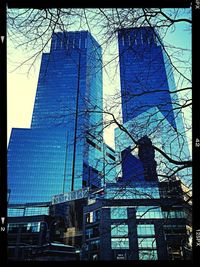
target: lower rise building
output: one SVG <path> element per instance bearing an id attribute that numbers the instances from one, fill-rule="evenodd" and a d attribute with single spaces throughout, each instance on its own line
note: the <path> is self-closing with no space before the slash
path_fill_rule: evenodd
<path id="1" fill-rule="evenodd" d="M 109 183 L 104 187 L 97 190 L 88 190 L 90 189 L 79 190 L 61 195 L 54 196 L 51 203 L 47 203 L 19 205 L 9 205 L 8 231 L 8 256 L 10 260 L 52 260 L 56 261 L 65 260 L 84 260 L 89 261 L 100 260 L 189 260 L 192 258 L 191 243 L 192 226 L 191 213 L 191 194 L 189 189 L 178 179 L 168 181 L 158 182 L 153 181 L 132 183 L 127 184 L 121 181 L 114 183 Z"/>
<path id="2" fill-rule="evenodd" d="M 139 191 L 139 186 L 129 185 L 129 191 L 121 186 L 123 184 L 108 184 L 104 191 L 104 197 L 94 199 L 84 208 L 83 221 L 83 237 L 82 260 L 187 260 L 191 259 L 191 245 L 190 241 L 191 233 L 191 204 L 182 197 L 186 194 L 182 191 L 180 181 L 171 182 L 172 186 L 181 193 L 172 195 L 168 198 L 163 195 L 159 196 L 160 192 L 168 191 L 169 182 L 157 183 L 157 194 L 155 184 L 151 191 L 155 194 L 145 194 L 141 190 L 139 195 L 134 192 Z M 106 193 L 113 190 L 114 194 L 112 196 Z"/>

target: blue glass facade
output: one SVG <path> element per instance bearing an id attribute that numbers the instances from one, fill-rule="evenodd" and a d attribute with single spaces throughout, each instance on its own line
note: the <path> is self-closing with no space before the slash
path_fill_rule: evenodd
<path id="1" fill-rule="evenodd" d="M 157 182 L 145 182 L 147 181 L 140 182 L 142 181 L 136 182 L 132 182 L 125 183 L 123 180 L 121 184 L 121 182 L 113 183 L 108 183 L 105 188 L 105 198 L 108 199 L 156 199 L 160 199 L 160 195 L 159 191 L 158 184 Z"/>
<path id="2" fill-rule="evenodd" d="M 142 27 L 138 28 L 126 29 L 119 30 L 118 40 L 119 44 L 120 68 L 121 93 L 122 95 L 122 104 L 123 124 L 149 109 L 155 106 L 159 109 L 174 128 L 176 128 L 176 126 L 169 89 L 168 81 L 162 48 L 155 33 L 153 28 L 147 27 Z"/>
<path id="3" fill-rule="evenodd" d="M 121 162 L 122 170 L 122 179 L 127 182 L 134 181 L 144 181 L 144 168 L 142 163 L 141 160 L 134 155 L 132 154 L 132 150 L 130 146 L 129 146 L 121 152 L 122 164 Z"/>
<path id="4" fill-rule="evenodd" d="M 51 196 L 63 191 L 65 158 L 65 147 L 66 137 L 64 131 L 49 130 L 47 135 L 46 129 L 13 129 L 11 134 L 8 153 L 8 177 L 9 189 L 11 189 L 9 203 L 19 203 L 40 202 L 51 201 L 50 195 Z"/>
<path id="5" fill-rule="evenodd" d="M 151 140 L 152 144 L 164 151 L 168 156 L 178 161 L 190 159 L 190 155 L 182 114 L 180 111 L 179 101 L 176 93 L 170 94 L 170 91 L 176 90 L 172 67 L 166 54 L 162 46 L 162 41 L 154 29 L 149 27 L 142 27 L 138 28 L 124 29 L 119 30 L 118 36 L 120 65 L 120 77 L 121 85 L 122 107 L 123 125 L 136 141 L 138 141 L 146 136 Z M 121 167 L 118 167 L 118 172 L 121 172 L 122 179 L 129 180 L 141 180 L 145 178 L 155 180 L 157 179 L 156 168 L 159 174 L 166 175 L 170 175 L 175 166 L 163 157 L 157 151 L 150 156 L 148 152 L 141 157 L 136 151 L 134 142 L 127 134 L 119 129 L 115 130 L 115 141 L 116 153 L 122 161 Z M 177 173 L 187 185 L 191 178 L 190 170 L 186 169 Z M 149 175 L 144 174 L 149 169 Z M 149 162 L 149 156 L 152 158 Z"/>
<path id="6" fill-rule="evenodd" d="M 31 129 L 13 129 L 8 149 L 8 187 L 10 190 L 10 203 L 22 203 L 51 201 L 52 196 L 61 193 L 80 189 L 85 186 L 96 187 L 101 185 L 104 172 L 103 163 L 103 145 L 102 132 L 103 116 L 101 112 L 96 112 L 102 109 L 102 63 L 101 48 L 88 31 L 82 31 L 78 32 L 66 32 L 53 34 L 50 53 L 43 53 L 33 113 L 31 125 Z"/>
<path id="7" fill-rule="evenodd" d="M 49 215 L 50 212 L 49 205 L 48 203 L 42 204 L 41 202 L 39 205 L 31 206 L 27 206 L 23 204 L 20 207 L 20 204 L 16 206 L 15 205 L 11 207 L 11 205 L 8 209 L 8 217 L 24 217 L 28 216 L 43 215 Z"/>
<path id="8" fill-rule="evenodd" d="M 170 157 L 178 161 L 185 159 L 189 159 L 190 155 L 186 136 L 184 132 L 177 133 L 174 129 L 169 123 L 163 116 L 161 112 L 156 108 L 152 108 L 133 119 L 123 125 L 129 132 L 134 139 L 138 141 L 144 136 L 148 136 L 151 140 L 153 145 L 154 145 L 160 149 Z M 121 176 L 124 181 L 140 181 L 144 180 L 145 174 L 144 164 L 141 160 L 138 155 L 138 150 L 134 148 L 133 140 L 128 136 L 126 132 L 122 131 L 118 128 L 115 131 L 116 153 L 118 162 L 123 158 L 123 162 L 117 166 L 117 173 L 121 173 Z M 156 168 L 157 174 L 166 176 L 167 175 L 171 175 L 173 171 L 177 167 L 176 164 L 171 163 L 163 156 L 157 151 L 155 151 L 155 157 L 153 162 L 151 158 L 151 161 L 154 165 L 157 164 Z M 191 184 L 191 171 L 188 167 L 187 169 L 180 170 L 177 174 L 186 185 Z M 147 152 L 146 160 L 148 161 L 148 154 Z M 154 176 L 149 176 L 150 179 Z M 155 165 L 154 167 L 154 173 L 155 171 Z"/>
<path id="9" fill-rule="evenodd" d="M 87 129 L 92 127 L 93 122 L 95 125 L 100 124 L 98 128 L 101 133 L 102 126 L 102 114 L 94 112 L 102 108 L 102 69 L 101 48 L 89 32 L 83 31 L 79 32 L 69 32 L 57 33 L 53 35 L 52 40 L 50 53 L 43 54 L 40 73 L 33 114 L 31 128 L 49 128 L 56 127 L 63 128 L 75 132 L 75 124 L 76 115 L 78 115 L 77 129 Z M 92 109 L 93 113 L 85 112 Z"/>

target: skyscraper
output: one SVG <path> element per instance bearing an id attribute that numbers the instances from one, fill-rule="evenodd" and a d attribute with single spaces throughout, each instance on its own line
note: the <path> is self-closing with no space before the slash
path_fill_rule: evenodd
<path id="1" fill-rule="evenodd" d="M 162 47 L 159 42 L 158 36 L 153 28 L 147 27 L 141 27 L 139 28 L 123 29 L 119 30 L 118 40 L 119 44 L 120 68 L 120 77 L 121 85 L 122 103 L 123 123 L 124 123 L 144 112 L 152 107 L 157 107 L 174 128 L 176 128 L 176 126 L 171 99 L 169 91 L 168 77 L 166 74 L 166 64 Z"/>
<path id="2" fill-rule="evenodd" d="M 102 63 L 101 48 L 88 31 L 81 31 L 79 32 L 72 32 L 54 33 L 52 37 L 51 48 L 49 53 L 43 53 L 32 119 L 31 125 L 31 129 L 12 129 L 8 152 L 8 186 L 10 190 L 10 203 L 21 203 L 51 201 L 52 196 L 63 192 L 77 190 L 85 186 L 96 187 L 100 186 L 103 173 L 103 153 L 102 130 L 103 116 L 101 112 L 95 112 L 102 110 Z"/>
<path id="3" fill-rule="evenodd" d="M 122 98 L 122 111 L 123 125 L 127 130 L 136 142 L 145 136 L 149 138 L 153 144 L 159 148 L 170 157 L 178 161 L 186 160 L 190 157 L 183 119 L 180 109 L 178 97 L 175 92 L 176 88 L 172 68 L 160 37 L 153 27 L 141 27 L 140 28 L 120 29 L 118 35 L 120 66 L 121 96 Z M 137 154 L 133 140 L 127 135 L 118 129 L 116 129 L 115 141 L 116 145 L 116 153 L 122 153 L 121 157 L 124 159 L 121 169 L 123 177 L 130 177 L 132 174 L 133 179 L 139 179 L 134 174 L 141 170 L 141 163 L 144 168 L 143 172 L 145 172 L 145 157 L 142 158 Z M 174 167 L 168 160 L 155 151 L 154 170 L 158 165 L 159 173 L 165 175 L 170 175 Z M 186 169 L 177 173 L 181 176 L 187 185 L 190 178 Z M 147 180 L 155 178 L 155 169 L 154 175 L 146 176 Z M 134 164 L 130 163 L 129 157 Z M 131 164 L 131 168 L 126 166 Z M 169 93 L 173 90 L 173 94 Z"/>

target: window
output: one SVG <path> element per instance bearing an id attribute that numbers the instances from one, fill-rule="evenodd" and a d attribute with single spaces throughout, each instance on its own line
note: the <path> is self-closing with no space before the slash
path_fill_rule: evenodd
<path id="1" fill-rule="evenodd" d="M 95 210 L 93 213 L 94 218 L 94 222 L 99 221 L 101 217 L 101 210 Z"/>
<path id="2" fill-rule="evenodd" d="M 49 213 L 49 207 L 27 207 L 25 210 L 25 216 L 41 215 L 48 215 Z"/>
<path id="3" fill-rule="evenodd" d="M 112 159 L 114 161 L 115 161 L 115 157 L 109 153 L 107 152 L 106 151 L 106 155 Z"/>
<path id="4" fill-rule="evenodd" d="M 138 247 L 140 248 L 144 248 L 147 249 L 145 248 L 153 249 L 151 248 L 156 248 L 156 242 L 155 238 L 138 238 Z"/>
<path id="5" fill-rule="evenodd" d="M 111 245 L 112 249 L 129 249 L 129 239 L 127 238 L 111 238 Z"/>
<path id="6" fill-rule="evenodd" d="M 99 237 L 100 233 L 99 231 L 99 227 L 98 226 L 94 226 L 96 227 L 86 229 L 85 233 L 86 239 L 94 238 L 95 237 Z"/>
<path id="7" fill-rule="evenodd" d="M 139 260 L 156 260 L 158 259 L 157 252 L 156 250 L 140 250 L 139 253 Z"/>
<path id="8" fill-rule="evenodd" d="M 89 223 L 93 223 L 93 212 L 90 212 L 86 214 L 86 222 Z"/>
<path id="9" fill-rule="evenodd" d="M 101 151 L 101 147 L 100 147 L 92 141 L 90 139 L 86 138 L 87 143 L 91 145 L 95 148 L 99 150 L 100 151 Z"/>
<path id="10" fill-rule="evenodd" d="M 111 227 L 111 235 L 112 237 L 116 236 L 127 237 L 128 235 L 128 225 L 124 224 L 116 225 L 117 224 L 112 224 Z"/>
<path id="11" fill-rule="evenodd" d="M 95 210 L 95 211 L 87 213 L 86 216 L 86 221 L 87 223 L 91 223 L 96 222 L 100 220 L 101 212 L 100 210 Z"/>
<path id="12" fill-rule="evenodd" d="M 125 207 L 111 207 L 110 211 L 111 213 L 111 219 L 127 219 L 128 217 L 127 212 L 127 208 Z"/>
<path id="13" fill-rule="evenodd" d="M 22 208 L 8 208 L 8 217 L 17 217 L 24 216 L 24 209 Z"/>
<path id="14" fill-rule="evenodd" d="M 91 227 L 90 229 L 86 229 L 85 233 L 86 239 L 90 239 L 93 233 L 93 229 Z"/>
<path id="15" fill-rule="evenodd" d="M 40 230 L 40 223 L 38 222 L 34 223 L 28 223 L 27 226 L 27 232 L 39 232 Z"/>
<path id="16" fill-rule="evenodd" d="M 177 210 L 175 211 L 164 211 L 163 214 L 164 218 L 186 218 L 186 213 L 183 211 Z"/>
<path id="17" fill-rule="evenodd" d="M 143 187 L 136 187 L 135 190 L 135 198 L 147 199 L 150 198 L 150 199 L 155 198 L 160 198 L 159 191 L 160 190 L 156 187 L 152 187 L 154 186 L 150 187 L 145 186 Z M 133 192 L 133 189 L 132 190 Z"/>
<path id="18" fill-rule="evenodd" d="M 160 207 L 152 206 L 138 206 L 136 209 L 136 218 L 139 219 L 152 219 L 163 218 L 162 212 Z"/>
<path id="19" fill-rule="evenodd" d="M 164 232 L 167 234 L 175 234 L 180 233 L 185 234 L 186 232 L 186 226 L 184 225 L 163 225 Z"/>
<path id="20" fill-rule="evenodd" d="M 13 233 L 17 233 L 21 228 L 21 232 L 25 233 L 28 232 L 40 232 L 40 222 L 30 222 L 32 223 L 28 223 L 12 224 L 8 224 L 8 232 Z"/>
<path id="21" fill-rule="evenodd" d="M 136 188 L 131 187 L 127 187 L 123 189 L 121 187 L 119 188 L 115 187 L 117 188 L 109 188 L 105 191 L 107 191 L 107 198 L 120 199 L 145 199 L 160 198 L 158 188 L 150 187 L 134 187 Z"/>
<path id="22" fill-rule="evenodd" d="M 155 235 L 155 231 L 154 226 L 153 224 L 140 224 L 138 225 L 137 226 L 137 235 L 140 236 L 153 236 Z"/>

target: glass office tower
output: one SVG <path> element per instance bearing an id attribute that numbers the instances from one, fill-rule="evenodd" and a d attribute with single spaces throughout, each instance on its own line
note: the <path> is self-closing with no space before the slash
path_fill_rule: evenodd
<path id="1" fill-rule="evenodd" d="M 189 159 L 190 155 L 182 114 L 180 111 L 179 101 L 176 93 L 170 94 L 170 91 L 175 91 L 176 89 L 172 68 L 159 35 L 153 28 L 147 27 L 139 27 L 141 28 L 120 29 L 118 35 L 120 66 L 121 93 L 122 101 L 122 107 L 123 125 L 137 142 L 146 135 L 150 139 L 152 143 L 163 151 L 170 157 L 178 161 Z M 141 179 L 144 163 L 144 159 L 132 148 L 136 145 L 126 133 L 116 129 L 115 134 L 116 153 L 121 153 L 121 157 L 123 161 L 121 168 L 122 176 L 135 179 Z M 155 152 L 154 173 L 156 168 L 164 175 L 168 175 L 175 166 L 169 162 L 157 152 Z M 186 169 L 176 174 L 183 177 L 187 185 L 189 172 Z M 156 175 L 152 175 L 147 179 L 152 179 Z M 150 157 L 146 154 L 146 158 Z"/>
<path id="2" fill-rule="evenodd" d="M 101 185 L 103 174 L 103 149 L 102 128 L 103 120 L 102 109 L 102 61 L 101 48 L 88 31 L 81 31 L 79 32 L 66 32 L 53 34 L 50 52 L 42 54 L 42 59 L 34 107 L 31 126 L 31 129 L 12 129 L 12 132 L 8 149 L 8 187 L 10 190 L 10 203 L 15 203 L 40 202 L 51 201 L 52 196 L 61 193 L 80 189 L 85 186 L 90 187 L 97 187 Z M 91 153 L 91 150 L 93 157 L 89 156 Z"/>
<path id="3" fill-rule="evenodd" d="M 139 27 L 141 28 L 123 29 L 119 30 L 118 37 L 120 64 L 120 77 L 121 85 L 122 103 L 123 123 L 124 123 L 144 112 L 152 107 L 156 106 L 163 114 L 173 127 L 176 128 L 176 126 L 169 89 L 168 81 L 168 77 L 166 74 L 166 64 L 161 46 L 158 40 L 158 36 L 155 32 L 153 28 L 149 27 Z"/>

